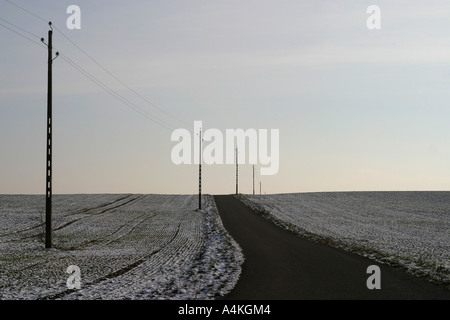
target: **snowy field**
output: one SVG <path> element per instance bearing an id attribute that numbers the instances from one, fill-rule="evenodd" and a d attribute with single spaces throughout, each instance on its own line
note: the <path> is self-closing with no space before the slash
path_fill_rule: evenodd
<path id="1" fill-rule="evenodd" d="M 198 196 L 189 195 L 102 194 L 98 195 L 53 195 L 53 249 L 44 249 L 45 196 L 25 195 L 0 195 L 0 299 L 204 299 L 214 299 L 230 291 L 234 286 L 240 274 L 243 257 L 239 247 L 231 238 L 223 227 L 212 196 L 203 196 L 203 210 L 198 213 Z M 77 274 L 67 274 L 67 268 L 74 264 L 80 268 L 80 289 L 71 288 L 67 284 L 69 278 Z M 68 284 L 75 284 L 71 279 Z"/>
<path id="2" fill-rule="evenodd" d="M 331 192 L 329 193 L 310 193 L 263 195 L 239 195 L 239 198 L 256 211 L 279 225 L 313 241 L 330 244 L 368 257 L 380 262 L 396 266 L 439 283 L 450 285 L 450 192 Z"/>

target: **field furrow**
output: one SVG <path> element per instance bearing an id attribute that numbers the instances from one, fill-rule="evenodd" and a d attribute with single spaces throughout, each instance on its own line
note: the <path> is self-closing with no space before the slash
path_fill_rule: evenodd
<path id="1" fill-rule="evenodd" d="M 211 196 L 204 196 L 205 203 L 209 204 L 205 210 L 196 211 L 198 197 L 189 195 L 55 195 L 54 211 L 53 249 L 45 249 L 42 240 L 44 230 L 39 230 L 43 196 L 0 196 L 0 216 L 2 220 L 2 234 L 0 245 L 0 299 L 176 299 L 213 298 L 224 294 L 234 286 L 239 275 L 242 258 L 239 247 L 228 235 L 221 224 Z M 69 288 L 67 282 L 71 275 L 65 271 L 73 264 L 80 268 L 81 289 Z M 218 278 L 214 266 L 220 264 L 228 266 Z"/>
<path id="2" fill-rule="evenodd" d="M 342 248 L 403 269 L 438 283 L 450 284 L 450 192 L 423 192 L 327 192 L 269 195 L 240 195 L 240 199 L 257 212 L 283 227 L 311 240 Z"/>

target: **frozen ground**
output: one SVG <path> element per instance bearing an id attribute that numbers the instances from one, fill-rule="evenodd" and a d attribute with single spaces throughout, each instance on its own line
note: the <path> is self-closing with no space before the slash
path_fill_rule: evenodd
<path id="1" fill-rule="evenodd" d="M 332 192 L 330 193 L 310 193 L 263 195 L 239 195 L 240 199 L 259 213 L 283 227 L 311 240 L 336 246 L 371 258 L 377 261 L 397 266 L 417 275 L 423 276 L 433 281 L 450 285 L 450 192 Z"/>
<path id="2" fill-rule="evenodd" d="M 197 212 L 198 197 L 189 195 L 100 194 L 96 195 L 53 195 L 53 249 L 44 249 L 44 233 L 45 196 L 23 195 L 0 195 L 0 299 L 213 299 L 230 291 L 234 286 L 240 274 L 243 257 L 240 249 L 224 229 L 211 196 L 203 195 L 203 211 Z M 68 289 L 67 279 L 74 274 L 65 273 L 71 264 L 80 267 L 81 289 Z"/>

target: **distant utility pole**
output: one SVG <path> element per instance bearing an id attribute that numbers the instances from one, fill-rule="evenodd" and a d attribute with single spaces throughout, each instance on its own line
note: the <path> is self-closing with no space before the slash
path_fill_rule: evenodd
<path id="1" fill-rule="evenodd" d="M 201 130 L 200 128 L 199 135 L 199 209 L 200 211 L 202 207 L 201 202 L 201 174 L 202 156 L 202 135 Z"/>
<path id="2" fill-rule="evenodd" d="M 260 196 L 261 194 L 261 180 L 260 182 Z"/>
<path id="3" fill-rule="evenodd" d="M 55 58 L 53 58 L 52 35 L 52 25 L 49 21 L 50 30 L 48 32 L 48 44 L 46 44 L 48 48 L 48 81 L 47 104 L 47 139 L 46 143 L 47 147 L 46 158 L 46 217 L 45 225 L 46 227 L 45 244 L 46 248 L 52 248 L 52 63 L 54 59 L 59 55 L 57 51 Z M 41 40 L 45 45 L 44 38 L 43 37 Z"/>
<path id="4" fill-rule="evenodd" d="M 236 156 L 236 195 L 238 195 L 238 149 L 236 146 L 235 150 Z"/>
<path id="5" fill-rule="evenodd" d="M 253 195 L 255 195 L 255 178 L 254 180 L 255 176 L 255 169 L 253 164 Z"/>

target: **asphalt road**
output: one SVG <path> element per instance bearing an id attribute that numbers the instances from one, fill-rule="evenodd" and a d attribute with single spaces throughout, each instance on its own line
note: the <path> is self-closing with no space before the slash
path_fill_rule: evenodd
<path id="1" fill-rule="evenodd" d="M 232 195 L 214 196 L 224 227 L 242 248 L 245 258 L 240 279 L 235 287 L 224 299 L 243 300 L 287 300 L 310 299 L 318 300 L 331 299 L 395 299 L 399 300 L 414 299 L 429 299 L 450 300 L 450 291 L 442 286 L 436 285 L 391 267 L 383 265 L 357 255 L 324 245 L 313 243 L 280 228 L 255 213 Z M 367 273 L 367 268 L 372 265 L 377 265 L 380 269 L 381 289 L 368 289 L 366 282 L 371 275 Z"/>

